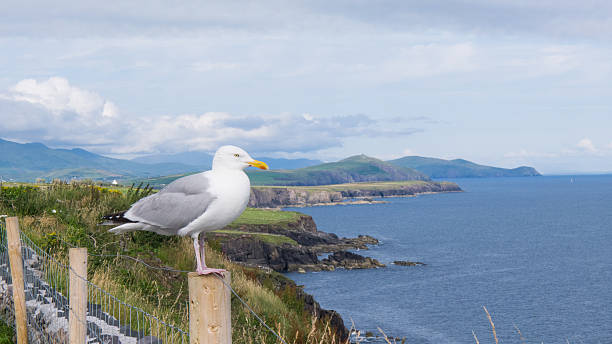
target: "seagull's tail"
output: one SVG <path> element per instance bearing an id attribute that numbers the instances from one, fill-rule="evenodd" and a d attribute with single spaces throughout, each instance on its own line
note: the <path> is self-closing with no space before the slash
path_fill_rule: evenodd
<path id="1" fill-rule="evenodd" d="M 108 214 L 102 217 L 104 221 L 99 225 L 117 225 L 129 223 L 135 223 L 136 221 L 131 220 L 125 217 L 126 210 L 121 212 L 119 212 Z"/>
<path id="2" fill-rule="evenodd" d="M 126 223 L 111 229 L 108 231 L 114 234 L 122 234 L 128 232 L 142 230 L 148 230 L 149 225 L 141 223 L 135 222 L 133 223 Z"/>
<path id="3" fill-rule="evenodd" d="M 113 225 L 118 226 L 109 230 L 110 233 L 119 234 L 142 229 L 145 225 L 129 219 L 125 217 L 126 211 L 105 215 L 101 218 L 105 220 L 98 225 Z"/>

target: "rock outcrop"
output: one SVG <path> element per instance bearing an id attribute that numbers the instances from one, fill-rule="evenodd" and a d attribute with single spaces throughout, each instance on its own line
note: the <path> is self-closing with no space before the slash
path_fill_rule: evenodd
<path id="1" fill-rule="evenodd" d="M 222 242 L 221 247 L 223 252 L 230 260 L 252 266 L 264 266 L 280 272 L 294 271 L 305 265 L 312 265 L 318 263 L 317 253 L 303 246 L 296 246 L 289 244 L 275 245 L 243 235 L 242 237 Z"/>
<path id="2" fill-rule="evenodd" d="M 269 187 L 259 186 L 251 188 L 251 194 L 249 204 L 250 207 L 264 208 L 275 208 L 279 207 L 336 204 L 340 203 L 348 199 L 359 198 L 365 198 L 370 200 L 374 197 L 411 196 L 426 193 L 453 192 L 459 192 L 463 190 L 455 183 L 422 181 L 420 182 L 403 184 L 399 183 L 385 184 L 381 184 L 376 187 L 368 187 L 358 184 L 347 184 L 342 186 L 339 191 L 322 189 L 319 187 Z"/>
<path id="3" fill-rule="evenodd" d="M 394 265 L 407 266 L 423 266 L 427 264 L 421 262 L 415 261 L 417 262 L 409 261 L 394 261 L 393 263 Z"/>
<path id="4" fill-rule="evenodd" d="M 266 267 L 279 272 L 285 272 L 305 270 L 313 271 L 330 270 L 340 267 L 349 269 L 358 268 L 372 268 L 379 267 L 378 262 L 371 261 L 366 257 L 344 251 L 351 249 L 368 249 L 368 245 L 378 244 L 378 240 L 368 235 L 360 235 L 355 238 L 340 238 L 335 234 L 318 231 L 311 217 L 303 214 L 297 221 L 282 225 L 243 225 L 235 228 L 238 234 L 219 232 L 207 232 L 207 239 L 209 243 L 218 243 L 221 250 L 230 260 L 251 266 Z M 294 240 L 297 245 L 286 243 L 278 244 L 267 242 L 257 235 L 259 233 L 282 235 Z M 331 257 L 319 261 L 318 254 L 332 252 Z"/>
<path id="5" fill-rule="evenodd" d="M 335 252 L 326 258 L 321 261 L 321 264 L 328 265 L 335 267 L 335 268 L 340 267 L 351 270 L 352 269 L 367 269 L 372 268 L 385 267 L 385 265 L 381 263 L 377 260 L 369 257 L 365 257 L 358 254 L 353 253 L 346 251 L 338 251 L 340 252 Z"/>

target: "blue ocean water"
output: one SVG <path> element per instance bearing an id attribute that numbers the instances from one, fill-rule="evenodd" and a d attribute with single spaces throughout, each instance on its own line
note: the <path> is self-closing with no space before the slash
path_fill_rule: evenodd
<path id="1" fill-rule="evenodd" d="M 521 343 L 517 328 L 528 343 L 612 343 L 612 176 L 549 176 L 522 178 L 454 179 L 466 192 L 386 199 L 391 203 L 383 204 L 301 208 L 295 209 L 313 216 L 320 230 L 336 233 L 341 236 L 372 235 L 380 240 L 381 244 L 361 253 L 387 264 L 386 268 L 371 270 L 338 270 L 331 272 L 291 273 L 287 275 L 316 297 L 322 307 L 338 311 L 349 326 L 351 318 L 358 329 L 374 331 L 380 326 L 388 335 L 407 338 L 407 343 L 474 343 L 473 330 L 482 343 L 494 343 L 483 305 L 490 311 L 501 343 Z M 390 264 L 394 260 L 423 261 L 427 267 L 403 267 Z"/>

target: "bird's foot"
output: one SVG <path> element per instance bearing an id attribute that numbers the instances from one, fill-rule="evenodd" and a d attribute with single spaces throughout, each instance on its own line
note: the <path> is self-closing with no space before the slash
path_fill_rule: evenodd
<path id="1" fill-rule="evenodd" d="M 196 269 L 196 272 L 200 275 L 206 275 L 211 274 L 213 273 L 218 275 L 221 277 L 223 277 L 223 273 L 227 272 L 227 270 L 223 269 L 217 269 L 213 268 L 203 267 L 204 268 L 200 268 Z"/>

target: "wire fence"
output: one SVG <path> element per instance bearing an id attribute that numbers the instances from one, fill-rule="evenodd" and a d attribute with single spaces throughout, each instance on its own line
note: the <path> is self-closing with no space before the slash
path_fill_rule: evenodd
<path id="1" fill-rule="evenodd" d="M 68 343 L 68 322 L 70 310 L 68 295 L 69 291 L 70 267 L 62 263 L 58 258 L 51 255 L 39 247 L 23 233 L 20 233 L 25 290 L 28 336 L 28 343 Z M 86 323 L 87 332 L 86 343 L 115 344 L 186 344 L 190 341 L 188 332 L 167 323 L 139 308 L 124 302 L 100 287 L 88 281 L 86 276 L 76 276 L 87 282 L 87 318 L 78 320 Z M 9 326 L 14 326 L 14 307 L 12 297 L 12 281 L 8 253 L 7 234 L 4 225 L 0 222 L 0 316 Z"/>

